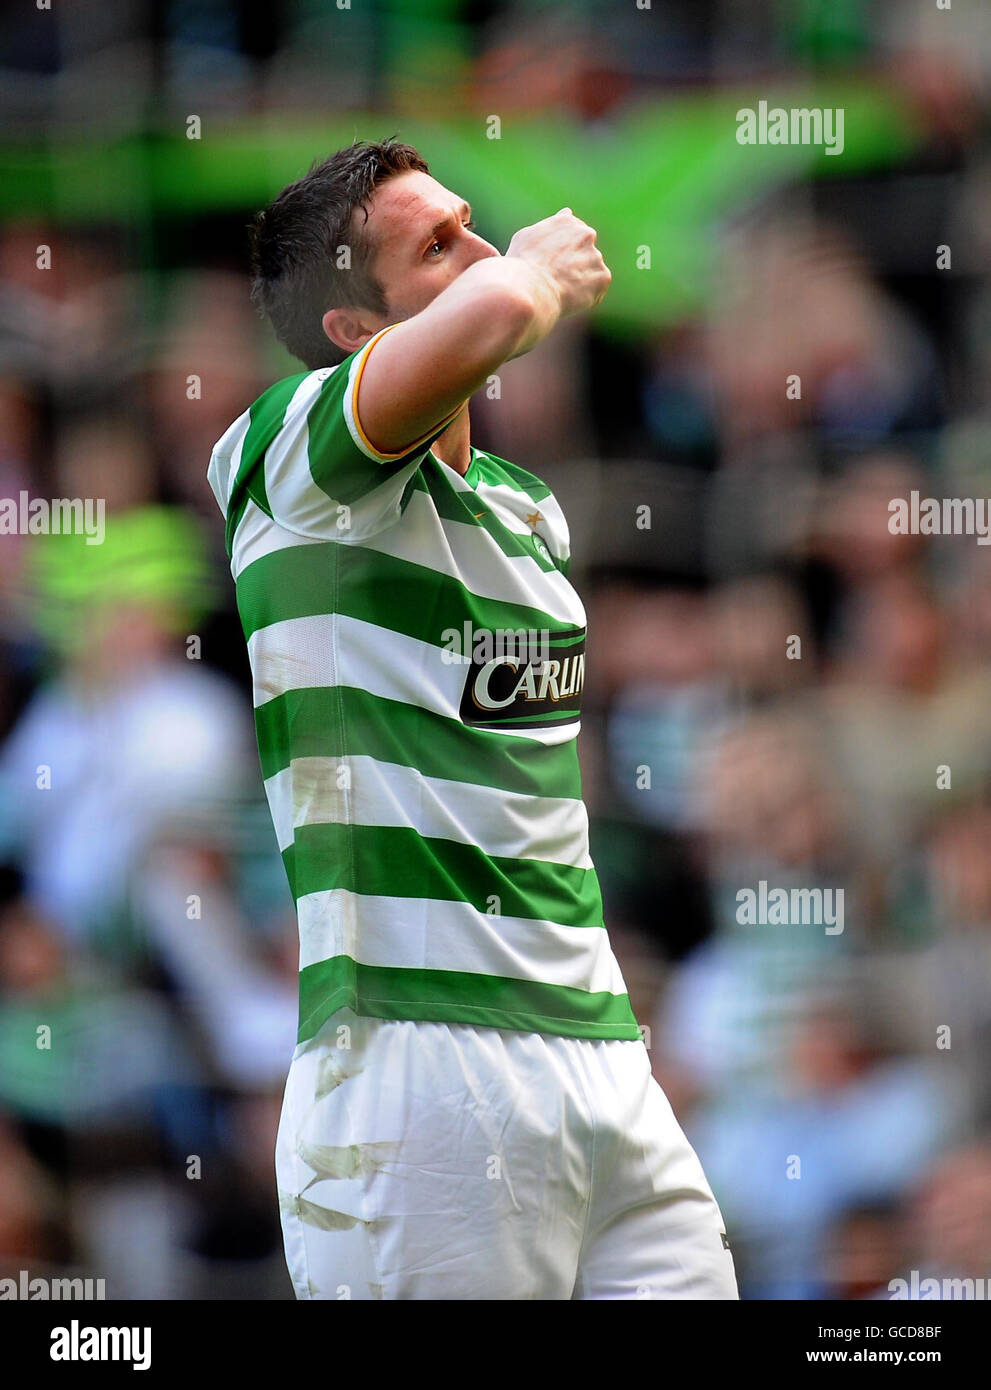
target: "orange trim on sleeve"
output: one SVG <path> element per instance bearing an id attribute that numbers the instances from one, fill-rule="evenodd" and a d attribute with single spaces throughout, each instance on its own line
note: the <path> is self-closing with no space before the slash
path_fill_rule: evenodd
<path id="1" fill-rule="evenodd" d="M 361 424 L 358 409 L 358 396 L 362 375 L 369 356 L 371 347 L 397 324 L 392 324 L 383 329 L 365 347 L 356 372 L 352 396 L 352 413 L 355 426 L 365 446 L 382 461 L 392 461 L 403 457 L 433 435 L 442 427 L 450 423 L 463 408 L 466 402 L 462 402 L 447 416 L 420 437 L 398 452 L 386 453 L 380 450 L 372 443 Z"/>

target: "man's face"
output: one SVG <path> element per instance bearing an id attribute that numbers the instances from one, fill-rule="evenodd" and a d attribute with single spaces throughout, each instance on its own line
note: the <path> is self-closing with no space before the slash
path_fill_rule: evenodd
<path id="1" fill-rule="evenodd" d="M 373 248 L 371 270 L 383 287 L 388 307 L 385 324 L 411 317 L 423 309 L 470 265 L 484 258 L 500 255 L 495 248 L 468 228 L 472 211 L 465 201 L 422 172 L 416 171 L 390 178 L 376 190 L 369 204 L 369 218 L 363 229 Z M 359 226 L 363 214 L 357 213 Z"/>

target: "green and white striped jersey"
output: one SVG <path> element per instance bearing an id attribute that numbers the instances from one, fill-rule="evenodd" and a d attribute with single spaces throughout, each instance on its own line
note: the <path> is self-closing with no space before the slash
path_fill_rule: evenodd
<path id="1" fill-rule="evenodd" d="M 568 578 L 569 538 L 564 516 L 548 488 L 526 470 L 473 447 L 466 477 L 439 460 L 428 448 L 456 413 L 401 455 L 382 455 L 368 441 L 355 410 L 363 364 L 386 328 L 337 367 L 305 372 L 277 383 L 236 420 L 215 446 L 207 476 L 226 521 L 227 546 L 252 671 L 255 724 L 266 792 L 298 915 L 300 946 L 299 1042 L 307 1041 L 341 1007 L 380 1018 L 452 1022 L 589 1038 L 637 1039 L 640 1033 L 604 925 L 599 885 L 591 859 L 576 744 L 584 670 L 585 611 Z"/>

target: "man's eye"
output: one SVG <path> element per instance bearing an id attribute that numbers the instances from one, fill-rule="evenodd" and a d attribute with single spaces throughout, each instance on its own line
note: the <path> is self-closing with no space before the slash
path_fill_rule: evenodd
<path id="1" fill-rule="evenodd" d="M 443 244 L 436 240 L 428 249 L 428 255 L 432 255 L 436 247 L 437 248 L 443 249 Z M 474 218 L 461 224 L 468 230 L 474 230 L 476 224 Z"/>

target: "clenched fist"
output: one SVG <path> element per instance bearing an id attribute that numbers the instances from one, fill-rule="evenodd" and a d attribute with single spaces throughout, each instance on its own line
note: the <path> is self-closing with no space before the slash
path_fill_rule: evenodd
<path id="1" fill-rule="evenodd" d="M 544 274 L 554 285 L 560 299 L 560 316 L 565 317 L 593 308 L 604 298 L 613 277 L 596 245 L 596 231 L 565 207 L 553 215 L 518 231 L 513 237 L 506 252 L 507 257 L 519 257 Z"/>

